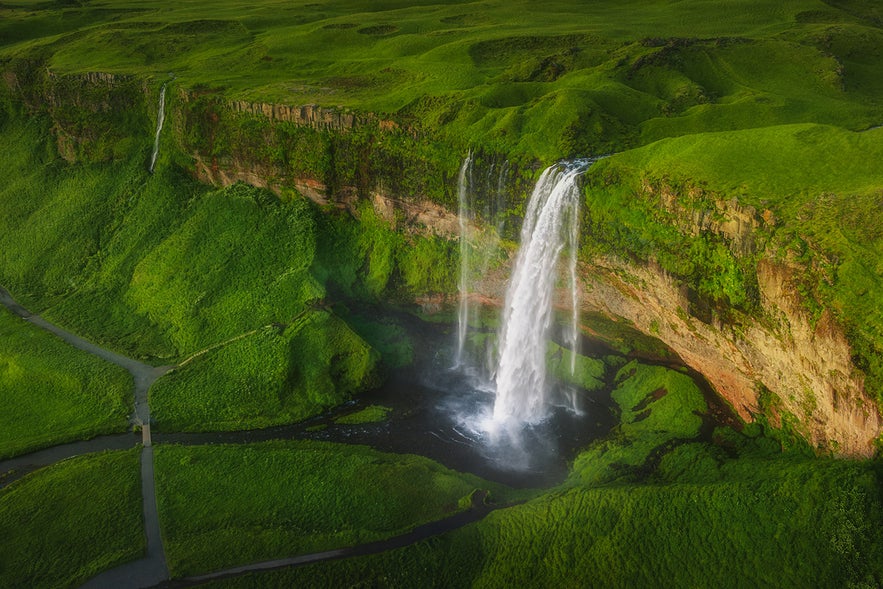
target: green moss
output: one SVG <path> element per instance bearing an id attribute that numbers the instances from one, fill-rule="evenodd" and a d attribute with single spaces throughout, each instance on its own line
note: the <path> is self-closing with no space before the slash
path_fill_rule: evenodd
<path id="1" fill-rule="evenodd" d="M 576 457 L 568 484 L 592 485 L 615 480 L 632 480 L 635 476 L 647 475 L 648 462 L 654 454 L 665 450 L 667 445 L 696 437 L 708 408 L 703 396 L 690 377 L 677 371 L 658 366 L 651 366 L 633 361 L 620 368 L 616 376 L 617 387 L 611 395 L 620 408 L 620 424 L 615 435 L 609 439 L 599 441 Z"/>
<path id="2" fill-rule="evenodd" d="M 602 360 L 578 354 L 573 359 L 573 352 L 566 348 L 559 346 L 553 342 L 549 342 L 547 350 L 547 366 L 552 376 L 564 382 L 575 384 L 589 391 L 599 390 L 605 386 L 604 380 L 607 368 Z M 575 369 L 571 373 L 571 365 L 572 361 Z"/>
<path id="3" fill-rule="evenodd" d="M 146 546 L 142 524 L 140 471 L 138 464 L 140 450 L 133 449 L 77 457 L 37 471 L 0 491 L 0 584 L 10 587 L 33 587 L 62 588 L 80 584 L 104 570 L 141 556 Z"/>

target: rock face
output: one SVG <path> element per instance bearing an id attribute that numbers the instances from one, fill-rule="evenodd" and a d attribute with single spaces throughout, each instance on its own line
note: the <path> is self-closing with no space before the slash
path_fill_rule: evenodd
<path id="1" fill-rule="evenodd" d="M 776 320 L 771 323 L 742 316 L 738 324 L 704 323 L 689 313 L 690 305 L 686 289 L 657 268 L 635 265 L 608 258 L 582 268 L 584 309 L 604 312 L 611 317 L 625 319 L 643 332 L 658 337 L 678 353 L 686 363 L 704 375 L 720 395 L 748 422 L 765 410 L 780 418 L 786 411 L 799 419 L 798 429 L 817 448 L 844 455 L 869 456 L 873 454 L 873 439 L 880 433 L 881 420 L 874 404 L 864 393 L 863 377 L 852 365 L 850 348 L 843 331 L 827 311 L 814 327 L 795 301 L 791 281 L 796 268 L 766 259 L 759 264 L 758 274 L 761 284 L 764 312 Z M 764 388 L 774 396 L 774 402 L 764 399 Z"/>
<path id="2" fill-rule="evenodd" d="M 300 193 L 320 205 L 330 205 L 346 210 L 358 217 L 360 198 L 355 187 L 347 186 L 331 194 L 325 184 L 310 178 L 279 178 L 277 170 L 252 166 L 243 166 L 233 161 L 209 163 L 196 154 L 194 158 L 197 178 L 204 182 L 220 186 L 228 186 L 239 181 L 269 189 L 280 195 L 286 185 L 291 185 Z M 452 239 L 459 236 L 459 222 L 456 214 L 426 198 L 401 199 L 382 191 L 371 191 L 370 197 L 375 213 L 397 230 L 409 232 L 415 231 Z"/>
<path id="3" fill-rule="evenodd" d="M 326 108 L 315 105 L 309 105 L 295 106 L 271 103 L 261 103 L 242 101 L 233 101 L 227 104 L 233 112 L 260 115 L 274 121 L 287 122 L 316 129 L 340 131 L 345 132 L 364 125 L 373 124 L 386 131 L 398 129 L 399 125 L 395 121 L 382 119 L 372 114 L 353 113 L 342 109 Z"/>

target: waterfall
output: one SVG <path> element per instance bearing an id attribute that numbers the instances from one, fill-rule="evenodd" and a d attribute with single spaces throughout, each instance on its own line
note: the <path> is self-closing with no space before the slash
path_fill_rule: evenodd
<path id="1" fill-rule="evenodd" d="M 471 182 L 472 162 L 472 154 L 470 150 L 460 169 L 458 180 L 458 194 L 459 206 L 458 215 L 460 235 L 459 241 L 460 253 L 460 274 L 458 287 L 459 293 L 458 324 L 458 331 L 456 365 L 461 365 L 463 361 L 463 354 L 467 333 L 469 318 L 469 275 L 470 271 L 469 260 L 469 191 Z"/>
<path id="2" fill-rule="evenodd" d="M 576 357 L 579 352 L 579 295 L 577 271 L 577 252 L 580 226 L 578 214 L 571 214 L 567 246 L 569 257 L 569 269 L 571 304 L 571 320 L 570 331 L 567 335 L 569 347 L 572 352 L 571 356 L 570 369 L 571 376 L 575 376 L 575 367 Z"/>
<path id="3" fill-rule="evenodd" d="M 164 83 L 161 88 L 159 100 L 159 105 L 157 123 L 155 135 L 155 139 L 149 167 L 149 172 L 152 174 L 154 170 L 158 154 L 160 136 L 163 125 L 164 119 L 165 95 L 166 87 L 166 83 Z"/>
<path id="4" fill-rule="evenodd" d="M 496 377 L 496 397 L 493 412 L 493 423 L 537 423 L 545 417 L 547 400 L 546 359 L 547 342 L 552 321 L 552 308 L 559 256 L 566 246 L 570 251 L 570 272 L 571 302 L 574 306 L 570 339 L 575 343 L 578 332 L 578 301 L 576 291 L 576 250 L 579 227 L 578 221 L 580 194 L 576 179 L 588 168 L 589 161 L 582 160 L 570 164 L 552 166 L 543 172 L 529 200 L 521 233 L 521 242 L 506 295 L 499 345 L 500 349 Z"/>

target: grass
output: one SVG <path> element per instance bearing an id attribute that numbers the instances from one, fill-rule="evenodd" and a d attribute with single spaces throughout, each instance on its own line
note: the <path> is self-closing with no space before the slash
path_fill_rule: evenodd
<path id="1" fill-rule="evenodd" d="M 420 456 L 385 454 L 365 447 L 315 442 L 298 441 L 226 446 L 158 446 L 156 452 L 158 496 L 166 554 L 173 577 L 227 568 L 238 564 L 364 543 L 400 534 L 416 526 L 458 511 L 459 502 L 477 488 L 490 489 L 496 498 L 506 498 L 506 489 L 466 474 L 456 473 Z"/>
<path id="2" fill-rule="evenodd" d="M 376 368 L 379 356 L 337 316 L 325 311 L 306 311 L 287 326 L 270 326 L 199 356 L 158 381 L 150 391 L 152 415 L 160 429 L 167 431 L 197 431 L 253 429 L 300 421 L 345 401 L 352 395 L 378 383 Z"/>
<path id="3" fill-rule="evenodd" d="M 778 442 L 764 435 L 758 425 L 739 431 L 718 427 L 713 443 L 698 440 L 701 413 L 708 411 L 701 394 L 686 374 L 633 361 L 619 368 L 613 395 L 623 415 L 617 436 L 588 449 L 576 459 L 571 477 L 562 486 L 548 490 L 527 503 L 498 511 L 479 522 L 440 537 L 393 551 L 265 573 L 254 573 L 208 584 L 215 589 L 298 586 L 302 584 L 442 587 L 459 586 L 492 587 L 514 583 L 527 587 L 570 586 L 632 587 L 649 585 L 719 587 L 776 586 L 860 587 L 878 585 L 883 579 L 883 535 L 876 523 L 883 515 L 880 463 L 811 458 L 800 452 L 782 453 Z M 599 476 L 599 469 L 607 469 L 607 476 Z"/>
<path id="4" fill-rule="evenodd" d="M 70 346 L 54 336 L 0 308 L 0 404 L 4 409 L 0 415 L 0 458 L 6 458 L 53 445 L 103 434 L 125 431 L 128 425 L 128 416 L 132 410 L 132 378 L 126 370 Z"/>
<path id="5" fill-rule="evenodd" d="M 113 6 L 51 6 L 22 2 L 4 4 L 0 58 L 40 57 L 60 73 L 103 71 L 131 74 L 158 82 L 174 71 L 180 87 L 217 90 L 227 97 L 292 104 L 314 104 L 390 114 L 453 140 L 550 159 L 569 155 L 608 152 L 614 148 L 699 132 L 812 121 L 859 129 L 880 121 L 881 64 L 874 56 L 882 40 L 873 11 L 854 1 L 844 5 L 807 0 L 737 0 L 722 6 L 691 0 L 674 5 L 664 2 L 598 2 L 586 7 L 556 1 L 544 6 L 543 19 L 529 18 L 533 8 L 522 1 L 502 7 L 486 0 L 468 3 L 366 3 L 360 0 L 284 7 L 230 0 L 205 8 L 156 0 L 147 3 L 115 2 Z"/>
<path id="6" fill-rule="evenodd" d="M 883 514 L 879 494 L 879 469 L 872 464 L 790 457 L 736 460 L 720 468 L 719 479 L 707 482 L 671 482 L 664 484 L 619 485 L 552 491 L 524 505 L 495 512 L 482 521 L 441 537 L 387 553 L 240 577 L 208 584 L 214 589 L 298 586 L 305 583 L 323 586 L 349 586 L 356 583 L 385 587 L 411 586 L 436 587 L 464 586 L 493 587 L 514 582 L 525 587 L 572 586 L 590 587 L 683 586 L 712 587 L 789 586 L 842 587 L 877 586 L 883 579 L 880 561 L 883 538 L 876 523 Z"/>
<path id="7" fill-rule="evenodd" d="M 139 449 L 88 455 L 64 461 L 32 473 L 0 490 L 0 585 L 7 587 L 65 588 L 78 586 L 99 572 L 141 556 L 146 547 L 142 524 Z"/>
<path id="8" fill-rule="evenodd" d="M 13 116 L 1 128 L 14 147 L 1 166 L 15 179 L 0 190 L 0 252 L 0 278 L 21 300 L 50 319 L 107 346 L 133 356 L 169 363 L 203 350 L 210 350 L 157 384 L 151 401 L 161 426 L 176 429 L 242 429 L 296 421 L 323 410 L 376 383 L 378 356 L 343 320 L 320 308 L 328 285 L 349 297 L 374 300 L 391 293 L 443 287 L 451 278 L 447 239 L 399 236 L 368 207 L 357 221 L 348 216 L 320 214 L 310 202 L 296 195 L 282 201 L 271 193 L 240 184 L 216 191 L 196 184 L 173 165 L 161 165 L 154 176 L 146 177 L 138 157 L 111 164 L 65 165 L 40 152 L 47 130 L 39 118 L 27 122 Z M 411 361 L 411 349 L 395 335 L 402 331 L 387 321 L 354 320 L 357 328 L 379 347 L 385 366 L 403 366 Z"/>
<path id="9" fill-rule="evenodd" d="M 338 418 L 334 420 L 336 424 L 351 425 L 357 425 L 382 422 L 386 420 L 389 414 L 392 409 L 387 407 L 376 405 L 371 405 L 360 410 Z"/>
<path id="10" fill-rule="evenodd" d="M 619 369 L 615 378 L 616 387 L 611 394 L 620 411 L 620 424 L 613 436 L 595 443 L 575 458 L 568 484 L 581 486 L 596 485 L 613 481 L 633 481 L 642 477 L 652 465 L 652 456 L 670 446 L 699 436 L 703 415 L 708 413 L 708 407 L 700 391 L 690 377 L 677 371 L 658 366 L 643 364 L 638 361 L 631 361 Z"/>
<path id="11" fill-rule="evenodd" d="M 653 258 L 666 270 L 687 280 L 703 297 L 757 313 L 759 305 L 756 272 L 756 254 L 736 255 L 725 241 L 713 235 L 688 236 L 677 229 L 677 220 L 659 208 L 660 190 L 673 188 L 681 205 L 689 210 L 708 211 L 711 199 L 736 199 L 773 219 L 755 235 L 760 251 L 769 257 L 786 259 L 809 269 L 799 288 L 806 315 L 815 322 L 824 307 L 832 310 L 845 326 L 861 367 L 868 374 L 868 388 L 883 400 L 883 369 L 878 360 L 883 339 L 883 316 L 875 303 L 883 294 L 878 261 L 883 253 L 882 237 L 868 222 L 878 216 L 883 175 L 874 163 L 883 156 L 880 146 L 881 129 L 855 132 L 825 125 L 803 124 L 760 128 L 669 139 L 608 158 L 592 167 L 586 194 L 589 224 L 595 237 L 589 249 L 645 259 Z"/>

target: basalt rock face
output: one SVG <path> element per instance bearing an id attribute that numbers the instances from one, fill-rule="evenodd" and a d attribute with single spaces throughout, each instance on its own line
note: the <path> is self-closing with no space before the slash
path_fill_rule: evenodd
<path id="1" fill-rule="evenodd" d="M 31 115 L 40 113 L 47 114 L 53 123 L 52 130 L 60 157 L 72 163 L 78 161 L 104 162 L 127 157 L 138 144 L 132 137 L 132 128 L 148 130 L 152 126 L 146 105 L 149 89 L 146 83 L 133 76 L 96 72 L 72 75 L 58 75 L 41 64 L 27 63 L 4 70 L 2 78 L 6 89 Z"/>

